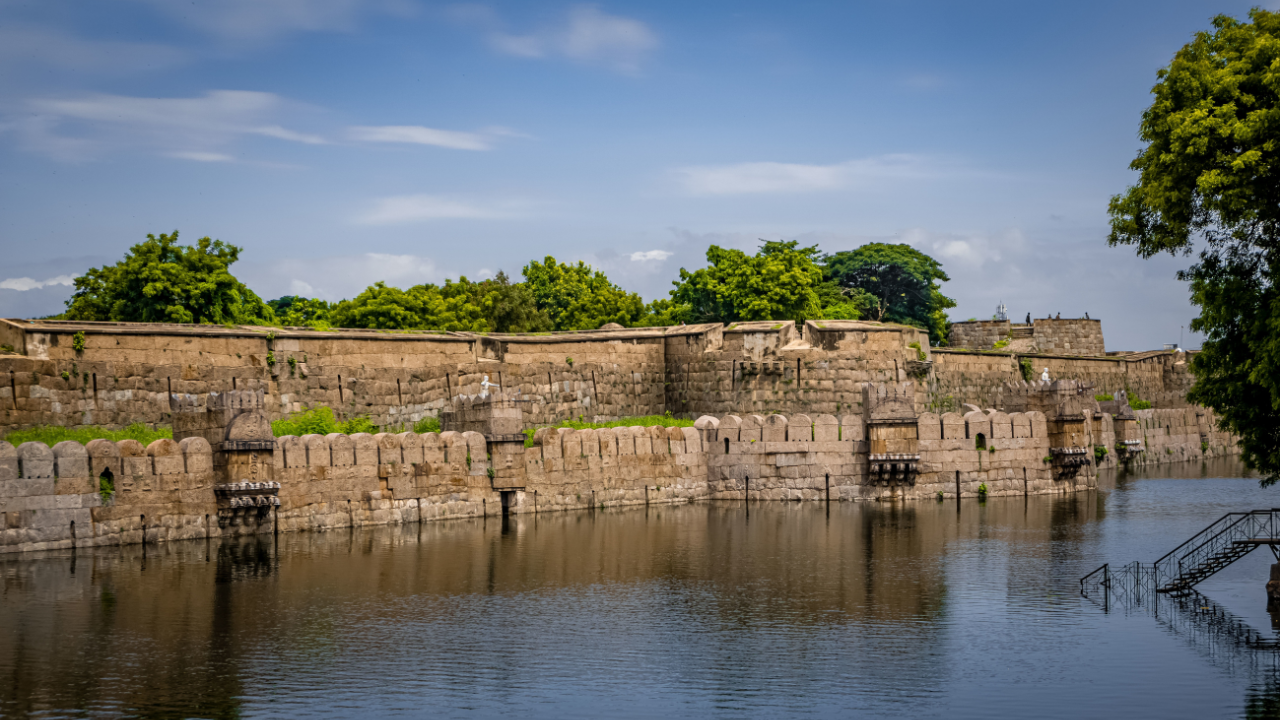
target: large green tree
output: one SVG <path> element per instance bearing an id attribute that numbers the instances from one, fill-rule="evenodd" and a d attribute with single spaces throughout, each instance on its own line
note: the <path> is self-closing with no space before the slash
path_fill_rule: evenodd
<path id="1" fill-rule="evenodd" d="M 278 323 L 283 326 L 302 326 L 328 328 L 333 305 L 323 300 L 298 296 L 284 296 L 267 302 L 274 312 Z"/>
<path id="2" fill-rule="evenodd" d="M 1214 18 L 1212 31 L 1198 33 L 1157 76 L 1152 105 L 1143 113 L 1139 135 L 1146 145 L 1129 166 L 1140 174 L 1137 183 L 1110 201 L 1111 245 L 1133 245 L 1142 258 L 1165 252 L 1182 256 L 1200 248 L 1198 260 L 1178 276 L 1190 283 L 1192 302 L 1200 308 L 1190 327 L 1205 334 L 1203 349 L 1191 362 L 1196 381 L 1188 399 L 1215 409 L 1224 427 L 1240 436 L 1244 462 L 1262 472 L 1264 486 L 1280 479 L 1280 267 L 1280 15 L 1255 8 L 1248 23 L 1224 16 Z"/>
<path id="3" fill-rule="evenodd" d="M 638 294 L 627 292 L 611 282 L 603 273 L 580 261 L 576 264 L 560 263 L 552 256 L 546 256 L 543 262 L 532 261 L 524 267 L 523 273 L 537 307 L 549 315 L 555 330 L 572 330 L 595 329 L 612 322 L 628 327 L 642 324 L 645 316 L 645 305 Z"/>
<path id="4" fill-rule="evenodd" d="M 816 246 L 800 248 L 797 241 L 764 241 L 756 255 L 712 245 L 706 251 L 707 267 L 691 272 L 683 268 L 671 294 L 674 302 L 683 308 L 685 316 L 692 322 L 726 322 L 760 320 L 803 320 L 822 317 L 821 295 L 822 272 L 816 262 L 819 252 Z"/>
<path id="5" fill-rule="evenodd" d="M 536 307 L 532 292 L 524 284 L 512 284 L 503 272 L 494 278 L 475 283 L 462 276 L 456 281 L 448 280 L 441 286 L 426 283 L 403 290 L 379 282 L 369 287 L 355 298 L 338 302 L 321 320 L 334 327 L 489 332 L 532 332 L 550 330 L 551 322 L 547 315 Z M 291 312 L 300 304 L 295 300 L 287 309 Z"/>
<path id="6" fill-rule="evenodd" d="M 241 248 L 205 237 L 192 246 L 178 245 L 178 231 L 168 234 L 148 235 L 146 241 L 133 246 L 121 262 L 89 270 L 75 280 L 75 291 L 67 303 L 66 318 L 76 320 L 144 322 L 203 323 L 251 323 L 275 320 L 273 312 L 262 300 L 229 272 L 229 266 L 237 261 Z"/>
<path id="7" fill-rule="evenodd" d="M 478 282 L 470 282 L 464 276 L 456 282 L 447 281 L 441 289 L 441 294 L 446 297 L 465 297 L 468 303 L 477 307 L 485 319 L 489 331 L 510 333 L 538 332 L 553 329 L 549 315 L 537 307 L 532 290 L 524 283 L 511 283 L 505 272 L 499 271 L 495 277 Z"/>
<path id="8" fill-rule="evenodd" d="M 946 343 L 947 323 L 946 310 L 957 304 L 942 293 L 938 283 L 950 280 L 939 263 L 931 257 L 905 244 L 870 243 L 851 251 L 839 252 L 823 257 L 823 269 L 826 280 L 851 293 L 860 293 L 871 319 L 910 324 L 927 330 L 934 345 Z"/>
<path id="9" fill-rule="evenodd" d="M 331 324 L 335 327 L 346 328 L 439 330 L 444 331 L 485 331 L 490 329 L 481 309 L 470 302 L 466 293 L 442 293 L 440 288 L 431 284 L 414 286 L 404 290 L 389 286 L 380 281 L 369 287 L 354 298 L 337 302 L 331 313 Z"/>

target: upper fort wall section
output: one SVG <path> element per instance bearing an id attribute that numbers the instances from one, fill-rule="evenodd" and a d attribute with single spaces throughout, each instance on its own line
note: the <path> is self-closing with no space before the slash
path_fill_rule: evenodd
<path id="1" fill-rule="evenodd" d="M 772 414 L 842 415 L 860 410 L 862 384 L 916 381 L 916 407 L 944 412 L 966 403 L 999 408 L 1001 387 L 1022 378 L 1021 360 L 1029 359 L 1037 376 L 1048 366 L 1052 377 L 1092 381 L 1101 393 L 1124 389 L 1161 407 L 1182 407 L 1191 381 L 1183 354 L 1163 352 L 1099 357 L 1020 352 L 965 352 L 929 347 L 924 331 L 900 325 L 849 321 L 759 322 L 532 335 L 366 331 L 319 332 L 308 329 L 0 320 L 0 345 L 12 346 L 20 354 L 0 354 L 0 429 L 46 424 L 123 426 L 133 422 L 171 423 L 173 396 L 201 408 L 213 394 L 236 390 L 263 391 L 267 415 L 272 419 L 320 405 L 331 406 L 340 417 L 366 416 L 381 427 L 404 427 L 445 410 L 454 397 L 479 394 L 484 377 L 523 398 L 526 422 L 543 425 L 568 418 L 605 419 L 670 412 L 681 416 Z M 1040 321 L 1037 328 L 1089 321 Z"/>
<path id="2" fill-rule="evenodd" d="M 648 330 L 520 336 L 362 331 L 323 332 L 272 328 L 0 321 L 4 342 L 26 354 L 0 356 L 0 428 L 43 424 L 120 426 L 133 422 L 168 423 L 171 395 L 189 395 L 202 406 L 211 394 L 234 390 L 259 390 L 265 393 L 267 413 L 273 418 L 325 404 L 342 416 L 368 416 L 379 426 L 396 426 L 439 414 L 453 397 L 480 393 L 483 377 L 530 400 L 527 410 L 530 422 L 547 422 L 581 415 L 588 418 L 659 414 L 665 410 L 664 330 Z M 83 349 L 75 349 L 77 333 L 83 333 Z"/>
<path id="3" fill-rule="evenodd" d="M 996 320 L 956 322 L 952 324 L 948 339 L 951 347 L 975 350 L 991 350 L 999 341 L 1008 341 L 1009 348 L 1018 351 L 1056 355 L 1105 356 L 1105 346 L 1100 319 L 1066 319 L 1042 318 L 1027 324 Z"/>
<path id="4" fill-rule="evenodd" d="M 1004 407 L 1003 394 L 1007 385 L 1024 380 L 1022 364 L 1025 360 L 1030 366 L 1029 380 L 1038 380 L 1046 368 L 1052 379 L 1072 379 L 1094 384 L 1094 392 L 1110 394 L 1123 390 L 1134 398 L 1148 401 L 1158 408 L 1187 408 L 1186 395 L 1194 381 L 1188 366 L 1194 353 L 1175 351 L 1158 351 L 1091 357 L 1003 352 L 976 352 L 946 348 L 934 348 L 931 354 L 934 361 L 933 376 L 929 382 L 929 405 L 935 409 L 951 409 L 967 403 L 987 407 Z"/>

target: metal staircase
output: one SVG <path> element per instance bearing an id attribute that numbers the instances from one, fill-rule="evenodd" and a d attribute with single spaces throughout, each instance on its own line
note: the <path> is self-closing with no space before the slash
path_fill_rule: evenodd
<path id="1" fill-rule="evenodd" d="M 1156 561 L 1147 570 L 1135 562 L 1133 572 L 1149 572 L 1157 592 L 1184 595 L 1190 593 L 1195 585 L 1210 577 L 1260 546 L 1267 545 L 1280 560 L 1280 508 L 1246 512 L 1228 513 Z M 1082 592 L 1090 585 L 1109 587 L 1112 581 L 1107 564 L 1081 579 Z"/>

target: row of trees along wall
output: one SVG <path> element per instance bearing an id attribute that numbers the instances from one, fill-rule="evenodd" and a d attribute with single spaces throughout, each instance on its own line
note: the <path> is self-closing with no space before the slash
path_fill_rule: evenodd
<path id="1" fill-rule="evenodd" d="M 529 400 L 527 419 L 536 425 L 576 417 L 597 420 L 671 412 L 678 415 L 774 413 L 841 414 L 859 409 L 861 384 L 918 380 L 922 404 L 932 398 L 937 411 L 968 403 L 999 408 L 999 387 L 1022 376 L 1021 360 L 1030 359 L 1036 377 L 1048 366 L 1052 377 L 1089 380 L 1103 393 L 1125 388 L 1160 407 L 1182 407 L 1191 381 L 1182 354 L 1156 352 L 1094 358 L 1003 353 L 962 353 L 929 347 L 924 331 L 906 326 L 855 321 L 761 322 L 534 335 L 353 331 L 328 332 L 239 327 L 97 323 L 0 321 L 0 344 L 16 348 L 22 354 L 0 355 L 0 429 L 47 424 L 67 426 L 170 422 L 169 396 L 189 395 L 201 406 L 212 392 L 262 390 L 271 419 L 325 404 L 342 417 L 368 416 L 376 426 L 396 427 L 438 414 L 454 396 L 477 394 L 484 378 Z"/>

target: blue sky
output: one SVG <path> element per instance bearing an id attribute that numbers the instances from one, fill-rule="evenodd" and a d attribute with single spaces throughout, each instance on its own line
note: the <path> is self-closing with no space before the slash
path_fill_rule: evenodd
<path id="1" fill-rule="evenodd" d="M 708 244 L 754 249 L 761 239 L 797 239 L 832 253 L 872 241 L 906 242 L 942 261 L 951 278 L 943 290 L 959 302 L 952 318 L 989 317 L 1002 300 L 1012 316 L 1102 317 L 1109 349 L 1145 349 L 1176 341 L 1194 312 L 1174 275 L 1187 258 L 1137 259 L 1130 249 L 1106 247 L 1106 201 L 1134 180 L 1126 166 L 1140 147 L 1135 133 L 1158 69 L 1218 12 L 1244 17 L 1249 2 L 899 3 L 664 2 L 447 4 L 399 0 L 102 0 L 95 2 L 0 0 L 0 316 L 59 313 L 75 274 L 116 259 L 147 234 L 180 230 L 185 241 L 209 235 L 245 248 L 233 271 L 266 299 L 292 293 L 340 300 L 381 279 L 401 287 L 463 275 L 476 279 L 503 269 L 514 277 L 530 259 L 586 260 L 647 299 L 665 296 L 680 267 L 701 267 Z"/>

